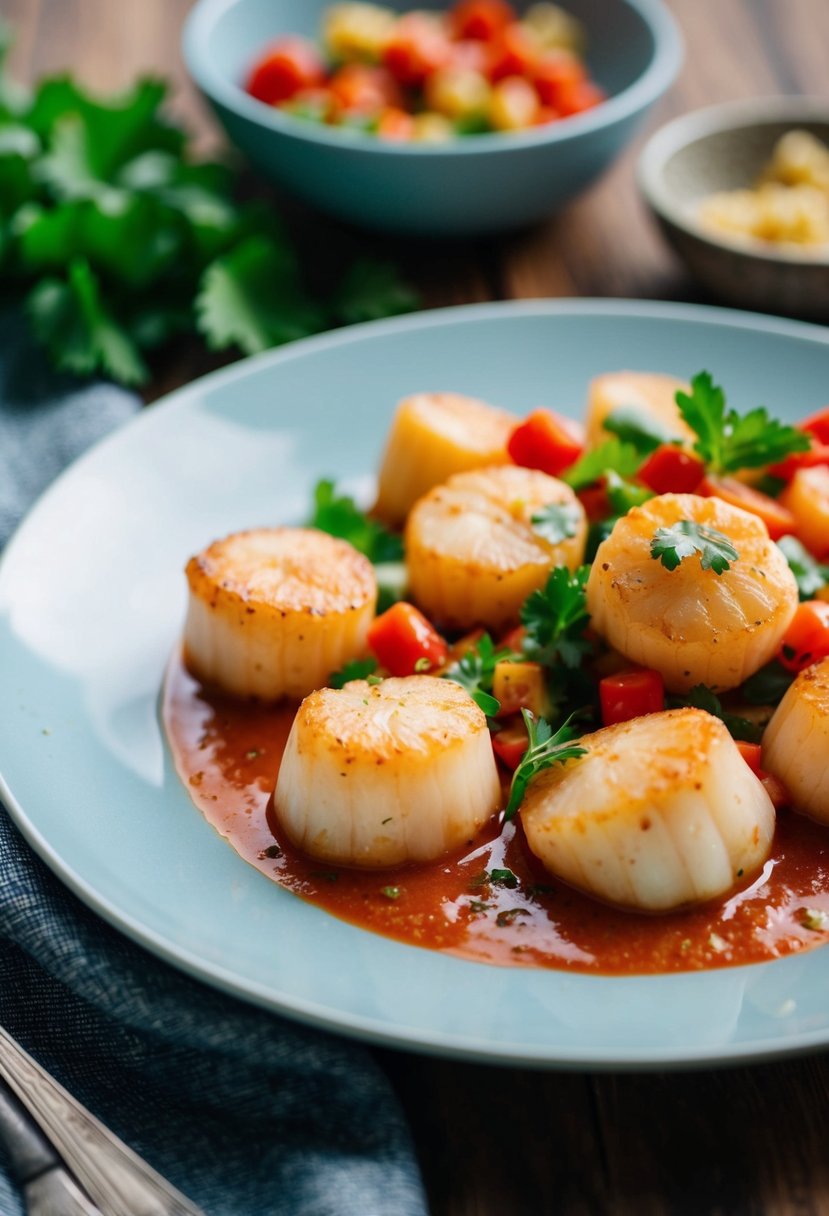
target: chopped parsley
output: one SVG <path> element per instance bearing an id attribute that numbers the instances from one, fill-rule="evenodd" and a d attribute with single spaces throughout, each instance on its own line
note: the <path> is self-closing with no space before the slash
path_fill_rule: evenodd
<path id="1" fill-rule="evenodd" d="M 759 705 L 775 705 L 782 699 L 795 677 L 793 672 L 788 671 L 779 661 L 773 660 L 747 679 L 742 686 L 741 694 L 748 703 Z"/>
<path id="2" fill-rule="evenodd" d="M 811 441 L 799 428 L 782 423 L 770 416 L 764 407 L 758 407 L 743 415 L 726 408 L 725 394 L 706 370 L 692 378 L 690 394 L 678 390 L 676 401 L 683 418 L 697 436 L 693 449 L 712 473 L 723 474 L 777 463 L 790 454 L 807 451 Z"/>
<path id="3" fill-rule="evenodd" d="M 555 764 L 587 754 L 586 749 L 573 743 L 578 734 L 569 726 L 570 718 L 554 734 L 549 723 L 543 718 L 536 720 L 533 714 L 524 707 L 521 711 L 528 734 L 529 745 L 520 763 L 514 772 L 510 789 L 510 795 L 505 814 L 507 821 L 513 817 L 523 798 L 528 784 L 539 772 Z"/>
<path id="4" fill-rule="evenodd" d="M 586 587 L 590 567 L 582 566 L 573 574 L 564 566 L 553 569 L 544 587 L 531 593 L 521 608 L 521 619 L 526 631 L 522 644 L 524 655 L 531 660 L 552 668 L 560 662 L 570 668 L 577 667 L 590 648 L 590 644 L 583 635 L 590 618 L 586 605 Z"/>
<path id="5" fill-rule="evenodd" d="M 515 657 L 508 649 L 496 650 L 490 635 L 485 633 L 460 659 L 452 663 L 442 675 L 465 688 L 482 711 L 488 716 L 492 716 L 498 712 L 501 703 L 491 694 L 496 663 L 504 659 Z"/>
<path id="6" fill-rule="evenodd" d="M 634 507 L 639 506 L 654 496 L 652 491 L 641 485 L 623 478 L 613 470 L 609 470 L 605 478 L 605 489 L 610 507 L 615 517 L 624 515 Z"/>
<path id="7" fill-rule="evenodd" d="M 375 672 L 377 664 L 373 658 L 368 658 L 348 661 L 342 669 L 331 674 L 328 682 L 330 687 L 340 689 L 347 683 L 354 680 L 362 680 L 368 678 Z"/>
<path id="8" fill-rule="evenodd" d="M 603 421 L 602 425 L 604 429 L 625 443 L 633 446 L 639 455 L 644 458 L 661 446 L 666 444 L 681 443 L 680 437 L 658 419 L 637 406 L 621 406 L 611 412 Z"/>
<path id="9" fill-rule="evenodd" d="M 562 475 L 562 479 L 575 490 L 583 489 L 604 477 L 610 469 L 625 479 L 634 476 L 642 463 L 641 455 L 633 444 L 623 442 L 615 437 L 586 453 Z"/>
<path id="10" fill-rule="evenodd" d="M 721 575 L 730 569 L 731 563 L 739 559 L 739 553 L 728 538 L 718 530 L 700 525 L 688 520 L 680 520 L 669 527 L 657 529 L 650 546 L 651 557 L 660 560 L 669 571 L 675 571 L 684 559 L 699 553 L 703 570 L 712 569 L 716 575 Z"/>
<path id="11" fill-rule="evenodd" d="M 726 726 L 734 739 L 753 743 L 760 742 L 763 732 L 763 726 L 744 717 L 733 714 L 723 708 L 721 701 L 706 684 L 698 684 L 683 697 L 670 698 L 671 707 L 682 707 L 686 706 L 703 710 L 720 719 Z"/>
<path id="12" fill-rule="evenodd" d="M 794 536 L 788 535 L 782 537 L 777 543 L 783 553 L 796 580 L 800 599 L 805 601 L 813 598 L 829 581 L 829 565 L 819 563 Z"/>
<path id="13" fill-rule="evenodd" d="M 577 504 L 571 503 L 550 503 L 531 516 L 531 525 L 534 532 L 549 543 L 555 545 L 577 535 L 582 512 Z"/>
<path id="14" fill-rule="evenodd" d="M 324 478 L 317 483 L 314 493 L 314 509 L 308 525 L 331 535 L 345 540 L 374 563 L 400 562 L 404 554 L 402 537 L 389 531 L 377 521 L 369 517 L 358 508 L 353 498 L 338 493 L 334 481 Z"/>

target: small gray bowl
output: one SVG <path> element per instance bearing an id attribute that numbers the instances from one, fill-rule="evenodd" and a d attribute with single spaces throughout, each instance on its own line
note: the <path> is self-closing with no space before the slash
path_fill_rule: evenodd
<path id="1" fill-rule="evenodd" d="M 658 130 L 643 149 L 638 166 L 638 183 L 664 234 L 691 272 L 713 293 L 736 306 L 821 319 L 829 319 L 829 254 L 802 253 L 749 241 L 744 244 L 717 236 L 697 222 L 696 210 L 704 197 L 717 191 L 738 189 L 753 185 L 771 155 L 775 142 L 793 128 L 806 130 L 829 145 L 829 101 L 804 97 L 770 97 L 713 106 L 682 116 Z"/>

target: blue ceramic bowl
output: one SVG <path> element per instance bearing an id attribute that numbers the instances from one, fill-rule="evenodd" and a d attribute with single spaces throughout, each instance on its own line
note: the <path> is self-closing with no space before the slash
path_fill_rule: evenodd
<path id="1" fill-rule="evenodd" d="M 229 136 L 264 175 L 320 209 L 366 227 L 435 236 L 472 235 L 517 227 L 537 220 L 562 206 L 601 173 L 628 142 L 646 111 L 671 84 L 681 63 L 682 47 L 676 25 L 659 0 L 576 0 L 571 7 L 587 29 L 590 73 L 608 91 L 609 100 L 589 112 L 528 132 L 471 136 L 443 145 L 386 144 L 362 133 L 312 124 L 258 102 L 241 87 L 252 62 L 273 38 L 292 32 L 315 38 L 329 0 L 198 0 L 185 25 L 182 46 L 190 73 L 212 105 Z M 416 6 L 409 0 L 385 0 L 400 11 Z M 430 0 L 416 7 L 448 7 Z"/>

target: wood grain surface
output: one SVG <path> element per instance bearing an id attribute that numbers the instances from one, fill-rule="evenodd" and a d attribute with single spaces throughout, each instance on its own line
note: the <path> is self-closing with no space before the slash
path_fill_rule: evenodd
<path id="1" fill-rule="evenodd" d="M 636 1074 L 540 1073 L 381 1052 L 412 1124 L 434 1216 L 591 1216 L 608 1213 L 626 1216 L 829 1216 L 829 1055 L 714 1071 Z M 597 185 L 562 214 L 530 232 L 464 246 L 419 246 L 361 236 L 326 221 L 315 221 L 315 239 L 340 256 L 356 247 L 381 249 L 401 260 L 430 306 L 499 297 L 600 296 L 705 300 L 661 242 L 637 194 L 632 170 L 644 135 Z M 668 0 L 686 36 L 686 61 L 680 79 L 649 122 L 649 130 L 682 111 L 721 100 L 778 93 L 809 93 L 829 98 L 829 0 Z M 13 67 L 23 80 L 69 67 L 91 86 L 105 89 L 127 85 L 139 71 L 162 74 L 174 84 L 173 110 L 197 134 L 201 149 L 213 152 L 220 142 L 217 131 L 186 78 L 178 48 L 179 29 L 190 3 L 182 0 L 0 0 L 0 12 L 18 28 Z M 202 351 L 175 350 L 159 368 L 149 396 L 156 396 L 210 366 Z"/>

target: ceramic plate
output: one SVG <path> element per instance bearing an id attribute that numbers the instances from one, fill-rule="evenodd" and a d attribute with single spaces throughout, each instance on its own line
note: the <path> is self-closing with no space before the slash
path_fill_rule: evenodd
<path id="1" fill-rule="evenodd" d="M 761 402 L 792 420 L 824 404 L 829 382 L 829 336 L 818 328 L 714 309 L 590 301 L 473 306 L 350 329 L 235 365 L 179 391 L 100 444 L 65 473 L 36 506 L 7 549 L 0 570 L 0 664 L 5 688 L 0 743 L 3 798 L 30 842 L 66 884 L 105 918 L 151 950 L 205 981 L 291 1017 L 372 1041 L 475 1059 L 552 1066 L 672 1066 L 768 1056 L 829 1044 L 829 949 L 820 949 L 770 964 L 672 976 L 613 978 L 476 964 L 397 943 L 346 924 L 284 891 L 243 862 L 203 820 L 174 774 L 159 722 L 159 685 L 184 617 L 184 560 L 215 537 L 246 526 L 304 520 L 314 480 L 330 474 L 367 496 L 394 402 L 417 389 L 449 389 L 483 397 L 522 413 L 541 403 L 580 410 L 589 377 L 626 366 L 689 376 L 704 367 L 714 372 L 740 410 Z"/>

